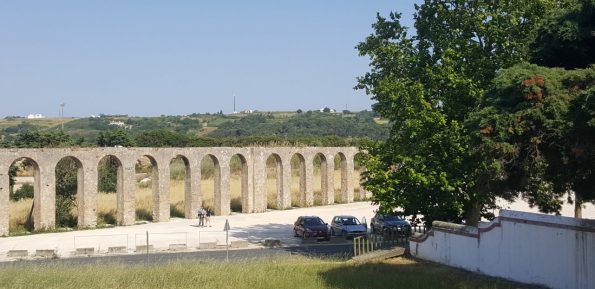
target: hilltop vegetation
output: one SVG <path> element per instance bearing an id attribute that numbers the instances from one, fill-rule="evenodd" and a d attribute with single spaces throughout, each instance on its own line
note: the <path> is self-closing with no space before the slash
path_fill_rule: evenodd
<path id="1" fill-rule="evenodd" d="M 55 132 L 62 131 L 69 140 L 61 142 L 61 146 L 111 146 L 115 145 L 164 147 L 171 146 L 235 146 L 258 145 L 294 145 L 339 146 L 357 145 L 366 140 L 384 140 L 388 135 L 388 123 L 377 120 L 372 112 L 365 111 L 354 113 L 345 113 L 303 112 L 299 111 L 289 113 L 275 112 L 227 115 L 219 114 L 194 114 L 185 116 L 135 117 L 124 115 L 103 115 L 97 118 L 40 119 L 28 119 L 11 117 L 0 120 L 0 137 L 3 147 L 38 147 L 55 146 L 50 139 L 56 136 Z M 38 143 L 40 139 L 48 138 L 48 144 Z M 37 139 L 34 144 L 26 139 Z"/>

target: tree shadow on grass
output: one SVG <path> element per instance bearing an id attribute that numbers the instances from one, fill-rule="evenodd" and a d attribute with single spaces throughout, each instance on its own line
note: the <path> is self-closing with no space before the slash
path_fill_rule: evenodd
<path id="1" fill-rule="evenodd" d="M 494 289 L 531 288 L 535 289 L 543 287 L 512 282 L 500 278 L 496 278 L 433 263 L 404 258 L 396 258 L 391 261 L 383 261 L 364 263 L 346 263 L 327 271 L 318 274 L 328 287 L 336 288 L 363 289 L 388 288 L 426 288 L 430 289 L 451 288 L 479 288 Z"/>

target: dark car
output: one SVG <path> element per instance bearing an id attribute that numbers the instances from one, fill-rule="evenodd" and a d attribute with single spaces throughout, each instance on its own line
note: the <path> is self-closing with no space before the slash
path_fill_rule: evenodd
<path id="1" fill-rule="evenodd" d="M 304 239 L 311 237 L 322 238 L 326 240 L 330 240 L 330 237 L 328 228 L 328 224 L 323 221 L 320 217 L 314 216 L 301 216 L 295 221 L 293 230 L 296 237 L 300 237 Z"/>
<path id="2" fill-rule="evenodd" d="M 359 236 L 363 236 L 367 235 L 367 226 L 363 225 L 356 217 L 347 215 L 342 215 L 334 217 L 331 223 L 331 234 L 337 236 L 354 237 Z"/>
<path id="3" fill-rule="evenodd" d="M 394 215 L 382 214 L 377 213 L 371 220 L 371 228 L 373 233 L 380 233 L 388 231 L 397 232 L 403 234 L 409 235 L 411 232 L 411 226 L 409 222 L 399 217 Z"/>

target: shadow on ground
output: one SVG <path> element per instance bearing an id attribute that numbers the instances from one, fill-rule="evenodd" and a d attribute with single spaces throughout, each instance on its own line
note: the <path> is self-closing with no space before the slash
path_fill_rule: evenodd
<path id="1" fill-rule="evenodd" d="M 488 288 L 492 289 L 511 288 L 545 288 L 538 286 L 512 282 L 503 279 L 490 277 L 433 263 L 404 258 L 395 258 L 390 260 L 366 263 L 346 263 L 327 271 L 318 274 L 329 288 L 360 289 L 391 288 L 430 288 L 434 289 L 445 288 Z"/>
<path id="2" fill-rule="evenodd" d="M 287 224 L 278 224 L 270 223 L 268 224 L 263 224 L 253 225 L 239 229 L 235 229 L 231 232 L 231 236 L 241 239 L 246 240 L 251 243 L 256 244 L 261 244 L 266 239 L 278 239 L 285 242 L 290 241 L 294 242 L 293 231 L 293 225 Z"/>

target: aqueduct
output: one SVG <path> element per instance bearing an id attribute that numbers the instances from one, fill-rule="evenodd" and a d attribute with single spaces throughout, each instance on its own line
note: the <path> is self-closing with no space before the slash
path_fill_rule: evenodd
<path id="1" fill-rule="evenodd" d="M 34 170 L 34 184 L 33 217 L 35 230 L 51 229 L 55 227 L 56 173 L 55 169 L 58 162 L 66 158 L 73 160 L 77 165 L 77 191 L 76 195 L 78 227 L 95 227 L 97 223 L 98 167 L 101 160 L 109 156 L 117 161 L 117 223 L 121 225 L 130 225 L 135 223 L 135 209 L 134 194 L 137 184 L 135 166 L 139 158 L 147 157 L 153 165 L 152 175 L 154 180 L 152 196 L 153 202 L 153 221 L 158 222 L 168 221 L 170 217 L 169 184 L 170 174 L 169 162 L 176 157 L 182 159 L 186 170 L 184 196 L 184 214 L 186 218 L 195 218 L 202 201 L 201 184 L 201 160 L 208 156 L 215 162 L 214 181 L 214 210 L 216 215 L 230 215 L 230 161 L 233 156 L 240 156 L 242 178 L 241 193 L 242 213 L 264 212 L 267 208 L 266 163 L 271 156 L 275 159 L 277 171 L 276 202 L 279 209 L 291 208 L 291 159 L 297 156 L 300 161 L 299 200 L 301 206 L 312 206 L 314 202 L 314 158 L 321 158 L 321 182 L 322 204 L 331 204 L 335 202 L 334 174 L 328 172 L 334 171 L 334 157 L 341 158 L 341 199 L 345 202 L 352 202 L 354 198 L 354 158 L 358 151 L 356 147 L 232 147 L 168 148 L 115 148 L 62 148 L 28 149 L 0 149 L 0 235 L 9 235 L 9 167 L 18 159 L 28 159 Z"/>

